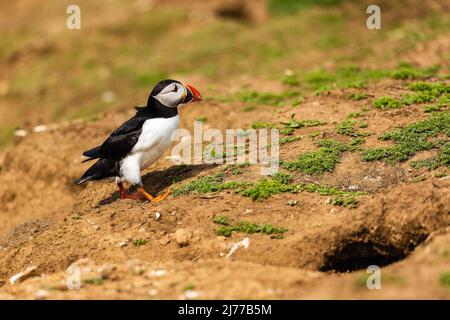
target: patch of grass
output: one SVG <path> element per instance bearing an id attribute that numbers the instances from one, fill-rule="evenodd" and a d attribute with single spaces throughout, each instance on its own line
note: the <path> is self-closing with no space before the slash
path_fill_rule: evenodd
<path id="1" fill-rule="evenodd" d="M 448 287 L 446 288 L 450 290 L 450 272 L 444 272 L 444 274 L 443 272 L 439 278 L 439 280 L 443 286 Z"/>
<path id="2" fill-rule="evenodd" d="M 254 106 L 248 105 L 250 106 L 246 106 L 241 110 L 244 112 L 248 112 L 252 111 L 256 109 L 256 107 Z"/>
<path id="3" fill-rule="evenodd" d="M 318 144 L 321 146 L 318 150 L 307 152 L 299 156 L 298 160 L 283 162 L 282 166 L 289 170 L 302 172 L 308 174 L 322 174 L 327 171 L 333 171 L 336 164 L 340 161 L 341 155 L 347 149 L 346 145 L 340 142 L 331 140 L 323 140 Z"/>
<path id="4" fill-rule="evenodd" d="M 288 184 L 292 182 L 293 178 L 292 175 L 286 173 L 280 172 L 278 172 L 272 176 L 272 180 L 273 179 L 284 184 Z"/>
<path id="5" fill-rule="evenodd" d="M 342 0 L 269 0 L 267 6 L 268 4 L 268 11 L 276 15 L 281 15 L 292 14 L 298 11 L 303 8 L 313 5 L 335 5 L 339 4 Z"/>
<path id="6" fill-rule="evenodd" d="M 186 284 L 183 288 L 183 291 L 194 290 L 195 288 L 194 284 L 190 283 Z"/>
<path id="7" fill-rule="evenodd" d="M 380 138 L 380 140 L 391 140 L 395 142 L 395 146 L 382 148 L 373 148 L 364 150 L 362 160 L 367 161 L 384 160 L 387 162 L 392 163 L 405 161 L 419 151 L 437 148 L 442 145 L 442 141 L 431 141 L 431 138 L 435 137 L 440 134 L 450 137 L 450 113 L 436 113 L 431 115 L 428 119 L 411 124 L 399 129 L 394 130 L 384 134 Z M 450 151 L 446 143 L 441 152 L 440 159 L 446 165 Z"/>
<path id="8" fill-rule="evenodd" d="M 342 122 L 336 126 L 336 129 L 337 133 L 348 136 L 353 137 L 364 137 L 368 135 L 370 134 L 366 132 L 360 132 L 356 131 L 355 126 L 358 125 L 358 121 L 356 121 L 351 119 L 347 119 Z"/>
<path id="9" fill-rule="evenodd" d="M 368 98 L 369 97 L 366 93 L 360 92 L 356 92 L 358 93 L 354 93 L 350 94 L 348 98 L 351 100 L 356 101 L 364 100 Z"/>
<path id="10" fill-rule="evenodd" d="M 299 120 L 295 118 L 295 113 L 291 114 L 291 118 L 286 122 L 281 122 L 281 123 L 284 127 L 284 129 L 280 132 L 283 134 L 289 135 L 293 133 L 295 129 L 298 129 L 306 127 L 312 127 L 326 124 L 326 123 L 319 120 L 307 120 L 309 119 L 303 120 Z"/>
<path id="11" fill-rule="evenodd" d="M 450 290 L 450 272 L 446 272 L 442 273 L 439 280 L 442 285 L 446 287 L 446 288 Z"/>
<path id="12" fill-rule="evenodd" d="M 246 168 L 250 166 L 250 163 L 248 162 L 244 162 L 246 163 L 238 164 L 232 164 L 228 165 L 224 168 L 224 172 L 226 173 L 230 173 L 234 175 L 238 175 L 243 173 L 243 168 Z"/>
<path id="13" fill-rule="evenodd" d="M 11 142 L 15 132 L 16 128 L 15 126 L 2 126 L 4 127 L 0 128 L 0 149 L 5 147 Z"/>
<path id="14" fill-rule="evenodd" d="M 450 85 L 443 83 L 433 83 L 418 82 L 410 84 L 406 87 L 414 92 L 412 93 L 407 93 L 403 95 L 400 99 L 392 97 L 386 96 L 378 98 L 373 101 L 372 105 L 376 108 L 384 109 L 388 109 L 399 108 L 405 105 L 409 105 L 416 104 L 433 102 L 438 101 L 436 106 L 438 110 L 443 107 L 449 102 L 450 98 L 449 99 Z M 438 100 L 440 96 L 442 96 L 440 100 Z"/>
<path id="15" fill-rule="evenodd" d="M 439 70 L 439 66 L 435 66 L 427 68 L 415 68 L 413 65 L 409 64 L 400 64 L 396 69 L 391 72 L 391 77 L 395 79 L 407 80 L 410 79 L 429 78 L 427 77 L 435 76 Z"/>
<path id="16" fill-rule="evenodd" d="M 235 182 L 224 182 L 225 172 L 220 172 L 211 176 L 207 176 L 199 178 L 184 185 L 178 188 L 173 191 L 173 195 L 176 196 L 183 194 L 193 193 L 204 193 L 215 192 L 229 189 L 233 190 L 241 186 L 241 183 Z"/>
<path id="17" fill-rule="evenodd" d="M 263 122 L 257 121 L 258 122 L 254 122 L 251 127 L 254 129 L 264 129 L 262 128 L 276 129 L 278 128 L 276 124 L 267 122 Z"/>
<path id="18" fill-rule="evenodd" d="M 141 238 L 139 239 L 134 239 L 132 243 L 134 243 L 132 244 L 138 247 L 144 245 L 148 244 L 147 243 L 147 240 Z"/>
<path id="19" fill-rule="evenodd" d="M 413 177 L 410 181 L 413 183 L 416 183 L 424 181 L 427 179 L 426 176 L 422 175 L 420 176 Z"/>
<path id="20" fill-rule="evenodd" d="M 83 279 L 82 282 L 83 284 L 92 285 L 101 285 L 105 282 L 104 281 L 103 277 L 95 277 L 91 278 Z"/>
<path id="21" fill-rule="evenodd" d="M 386 70 L 376 69 L 362 69 L 356 66 L 350 65 L 350 66 L 339 68 L 333 72 L 322 69 L 315 70 L 305 73 L 304 77 L 307 84 L 318 93 L 336 88 L 363 88 L 367 85 L 368 81 L 381 79 L 387 76 L 389 76 L 390 72 Z"/>
<path id="22" fill-rule="evenodd" d="M 222 236 L 229 237 L 234 232 L 248 233 L 249 234 L 260 233 L 270 235 L 281 235 L 289 229 L 275 227 L 271 224 L 258 224 L 251 222 L 245 221 L 237 222 L 237 223 L 230 221 L 227 216 L 222 216 L 218 219 L 214 217 L 213 222 L 220 225 L 220 226 L 216 231 L 217 234 Z"/>
<path id="23" fill-rule="evenodd" d="M 247 90 L 242 90 L 235 94 L 234 99 L 235 100 L 251 104 L 260 105 L 279 106 L 285 103 L 289 99 L 294 98 L 298 98 L 301 94 L 297 91 L 285 91 L 281 93 L 262 92 Z"/>
<path id="24" fill-rule="evenodd" d="M 195 119 L 195 121 L 206 122 L 207 121 L 207 117 L 203 116 L 201 117 L 199 117 Z"/>
<path id="25" fill-rule="evenodd" d="M 395 98 L 387 96 L 382 96 L 384 97 L 380 97 L 373 101 L 372 104 L 375 108 L 384 109 L 384 110 L 389 109 L 400 108 L 402 105 L 401 101 Z"/>
<path id="26" fill-rule="evenodd" d="M 332 204 L 340 206 L 347 206 L 353 208 L 357 207 L 358 203 L 357 197 L 365 194 L 362 192 L 355 192 L 347 191 L 340 189 L 336 187 L 330 186 L 319 185 L 311 183 L 303 183 L 296 186 L 295 192 L 302 192 L 304 191 L 312 193 L 317 193 L 323 196 L 335 196 L 335 198 L 331 200 Z"/>
<path id="27" fill-rule="evenodd" d="M 282 79 L 282 83 L 286 85 L 293 86 L 298 86 L 300 83 L 300 79 L 298 75 L 293 73 L 294 72 L 287 72 L 289 73 L 285 73 Z"/>
<path id="28" fill-rule="evenodd" d="M 281 145 L 295 141 L 299 140 L 300 139 L 302 138 L 298 136 L 293 136 L 295 137 L 288 137 L 280 138 L 279 142 L 280 142 Z"/>
<path id="29" fill-rule="evenodd" d="M 279 193 L 291 191 L 295 189 L 295 186 L 282 183 L 278 180 L 264 178 L 255 184 L 245 189 L 240 191 L 239 194 L 243 196 L 249 197 L 253 200 L 260 201 L 267 198 Z"/>
<path id="30" fill-rule="evenodd" d="M 310 139 L 311 137 L 312 139 L 317 137 L 320 136 L 321 132 L 319 131 L 314 131 L 316 132 L 311 132 L 309 135 Z"/>

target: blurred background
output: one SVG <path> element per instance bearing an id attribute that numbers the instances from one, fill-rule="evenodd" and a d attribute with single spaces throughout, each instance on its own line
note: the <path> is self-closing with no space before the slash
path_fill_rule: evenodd
<path id="1" fill-rule="evenodd" d="M 149 91 L 158 80 L 168 77 L 193 82 L 209 100 L 224 96 L 243 86 L 276 91 L 283 85 L 297 86 L 305 95 L 313 94 L 324 87 L 346 85 L 339 81 L 351 81 L 353 74 L 364 70 L 382 70 L 411 65 L 420 68 L 437 68 L 447 70 L 449 63 L 450 21 L 449 16 L 450 0 L 405 0 L 377 1 L 382 13 L 382 30 L 370 30 L 366 29 L 366 7 L 374 1 L 305 0 L 214 0 L 210 1 L 110 0 L 99 2 L 82 0 L 58 1 L 17 0 L 0 2 L 0 149 L 12 142 L 15 130 L 46 123 L 79 118 L 94 120 L 99 113 L 112 110 L 126 110 L 135 105 L 146 101 Z M 66 7 L 76 3 L 81 9 L 81 30 L 67 30 L 66 25 Z M 366 75 L 372 80 L 377 80 L 379 73 L 373 72 Z M 330 76 L 329 70 L 336 72 L 337 76 Z"/>

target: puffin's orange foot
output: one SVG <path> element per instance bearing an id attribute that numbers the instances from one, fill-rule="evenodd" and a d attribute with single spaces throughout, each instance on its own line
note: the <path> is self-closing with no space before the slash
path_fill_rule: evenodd
<path id="1" fill-rule="evenodd" d="M 165 192 L 165 193 L 158 196 L 151 200 L 152 203 L 160 202 L 161 201 L 168 197 L 171 193 L 172 193 L 170 189 Z"/>

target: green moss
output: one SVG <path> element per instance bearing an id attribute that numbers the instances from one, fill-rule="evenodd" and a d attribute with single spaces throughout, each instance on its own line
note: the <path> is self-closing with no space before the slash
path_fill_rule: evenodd
<path id="1" fill-rule="evenodd" d="M 281 145 L 295 141 L 299 140 L 300 139 L 302 138 L 298 136 L 293 136 L 295 137 L 288 137 L 280 138 L 279 142 L 280 142 Z"/>
<path id="2" fill-rule="evenodd" d="M 248 105 L 250 106 L 246 106 L 241 110 L 244 112 L 248 112 L 252 111 L 256 109 L 256 107 L 254 106 Z"/>
<path id="3" fill-rule="evenodd" d="M 294 98 L 298 98 L 301 94 L 297 91 L 285 91 L 281 93 L 261 92 L 254 91 L 248 90 L 241 90 L 234 96 L 234 100 L 237 100 L 242 102 L 251 104 L 262 105 L 279 106 L 285 103 L 289 99 Z"/>
<path id="4" fill-rule="evenodd" d="M 309 135 L 310 139 L 311 137 L 312 139 L 317 137 L 320 136 L 321 132 L 319 131 L 314 131 L 316 132 L 311 132 Z"/>
<path id="5" fill-rule="evenodd" d="M 440 283 L 448 289 L 450 290 L 450 272 L 446 272 L 442 273 L 439 280 L 440 280 Z"/>
<path id="6" fill-rule="evenodd" d="M 183 291 L 194 290 L 195 288 L 194 284 L 190 283 L 188 283 L 183 287 Z"/>
<path id="7" fill-rule="evenodd" d="M 219 235 L 229 237 L 234 232 L 239 232 L 251 234 L 257 233 L 261 233 L 271 235 L 281 235 L 289 230 L 283 228 L 279 228 L 275 227 L 271 224 L 257 224 L 252 222 L 244 221 L 239 222 L 235 223 L 230 221 L 227 216 L 221 216 L 220 219 L 213 218 L 213 222 L 221 226 L 215 231 Z"/>
<path id="8" fill-rule="evenodd" d="M 290 174 L 285 173 L 281 172 L 278 172 L 272 176 L 272 180 L 273 179 L 284 184 L 288 184 L 292 182 L 293 178 Z"/>
<path id="9" fill-rule="evenodd" d="M 241 184 L 237 182 L 223 182 L 225 176 L 226 175 L 222 172 L 210 176 L 206 176 L 190 182 L 178 188 L 173 191 L 173 195 L 176 196 L 193 192 L 196 193 L 204 193 L 215 192 L 230 189 L 237 189 Z"/>
<path id="10" fill-rule="evenodd" d="M 203 116 L 201 117 L 199 117 L 195 119 L 195 121 L 206 122 L 207 121 L 207 117 Z"/>
<path id="11" fill-rule="evenodd" d="M 413 66 L 409 64 L 400 64 L 399 67 L 391 72 L 391 77 L 395 79 L 403 79 L 401 80 L 412 79 L 425 78 L 430 77 L 436 75 L 439 70 L 439 67 L 437 66 L 426 68 L 420 69 L 422 68 L 416 68 Z"/>
<path id="12" fill-rule="evenodd" d="M 350 94 L 348 98 L 351 100 L 358 101 L 366 99 L 369 97 L 366 93 L 360 92 L 356 93 L 354 93 Z"/>
<path id="13" fill-rule="evenodd" d="M 277 180 L 270 179 L 264 178 L 252 186 L 240 191 L 239 194 L 243 196 L 249 197 L 253 200 L 259 201 L 280 193 L 285 192 L 291 191 L 295 189 L 295 186 L 285 184 Z"/>
<path id="14" fill-rule="evenodd" d="M 103 277 L 95 277 L 93 278 L 83 279 L 82 282 L 83 284 L 94 285 L 101 285 L 105 282 L 104 281 Z"/>
<path id="15" fill-rule="evenodd" d="M 290 119 L 286 122 L 281 122 L 282 126 L 283 124 L 286 129 L 297 129 L 305 127 L 312 127 L 322 125 L 326 123 L 319 120 L 299 120 L 295 118 L 295 114 L 296 113 L 292 114 Z"/>
<path id="16" fill-rule="evenodd" d="M 348 136 L 353 137 L 363 137 L 369 135 L 367 132 L 360 132 L 356 131 L 355 126 L 358 125 L 358 121 L 356 121 L 351 119 L 347 119 L 342 122 L 336 126 L 336 129 L 337 133 Z"/>
<path id="17" fill-rule="evenodd" d="M 365 161 L 384 160 L 392 163 L 405 161 L 419 151 L 437 148 L 442 145 L 442 142 L 434 141 L 430 139 L 440 134 L 445 134 L 448 138 L 450 135 L 450 113 L 437 113 L 431 115 L 428 119 L 411 124 L 399 129 L 394 130 L 380 136 L 380 140 L 391 140 L 395 142 L 395 146 L 382 148 L 372 148 L 364 151 L 362 159 Z M 442 150 L 441 161 L 447 162 L 447 157 L 448 143 Z"/>
<path id="18" fill-rule="evenodd" d="M 329 140 L 322 140 L 319 144 L 321 147 L 317 150 L 305 153 L 299 156 L 298 160 L 283 162 L 282 166 L 289 170 L 302 172 L 308 174 L 322 174 L 327 171 L 332 171 L 335 167 L 336 164 L 340 161 L 341 155 L 346 149 L 346 145 L 337 141 Z"/>
<path id="19" fill-rule="evenodd" d="M 383 109 L 387 109 L 400 108 L 402 105 L 401 101 L 395 98 L 386 96 L 382 96 L 384 97 L 377 98 L 377 99 L 373 101 L 372 105 L 376 108 Z"/>
<path id="20" fill-rule="evenodd" d="M 141 238 L 139 239 L 134 239 L 132 243 L 134 244 L 132 245 L 138 246 L 136 247 L 141 246 L 147 244 L 147 240 Z"/>
<path id="21" fill-rule="evenodd" d="M 448 104 L 448 94 L 450 91 L 450 86 L 444 83 L 433 83 L 417 82 L 411 84 L 406 87 L 415 92 L 413 93 L 406 93 L 399 99 L 392 97 L 387 96 L 378 98 L 372 102 L 373 106 L 377 108 L 384 109 L 388 109 L 399 108 L 405 105 L 409 105 L 416 104 L 433 102 L 438 101 L 437 106 L 438 109 Z"/>
<path id="22" fill-rule="evenodd" d="M 254 129 L 261 129 L 265 128 L 276 129 L 277 127 L 277 125 L 273 123 L 266 122 L 262 122 L 259 121 L 255 122 L 254 122 L 251 127 Z"/>
<path id="23" fill-rule="evenodd" d="M 300 80 L 298 75 L 293 73 L 291 74 L 286 74 L 283 76 L 282 83 L 286 85 L 293 86 L 297 86 L 300 84 Z"/>
<path id="24" fill-rule="evenodd" d="M 269 0 L 267 6 L 268 4 L 268 11 L 276 15 L 285 15 L 292 14 L 306 7 L 313 5 L 334 5 L 339 4 L 342 0 Z"/>

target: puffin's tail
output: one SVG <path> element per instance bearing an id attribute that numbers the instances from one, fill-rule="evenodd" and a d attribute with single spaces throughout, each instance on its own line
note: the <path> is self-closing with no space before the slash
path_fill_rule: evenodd
<path id="1" fill-rule="evenodd" d="M 83 184 L 85 182 L 92 180 L 99 180 L 104 179 L 109 177 L 113 177 L 118 175 L 118 168 L 116 160 L 104 159 L 100 159 L 92 165 L 81 177 L 74 182 L 74 184 L 79 185 Z"/>

